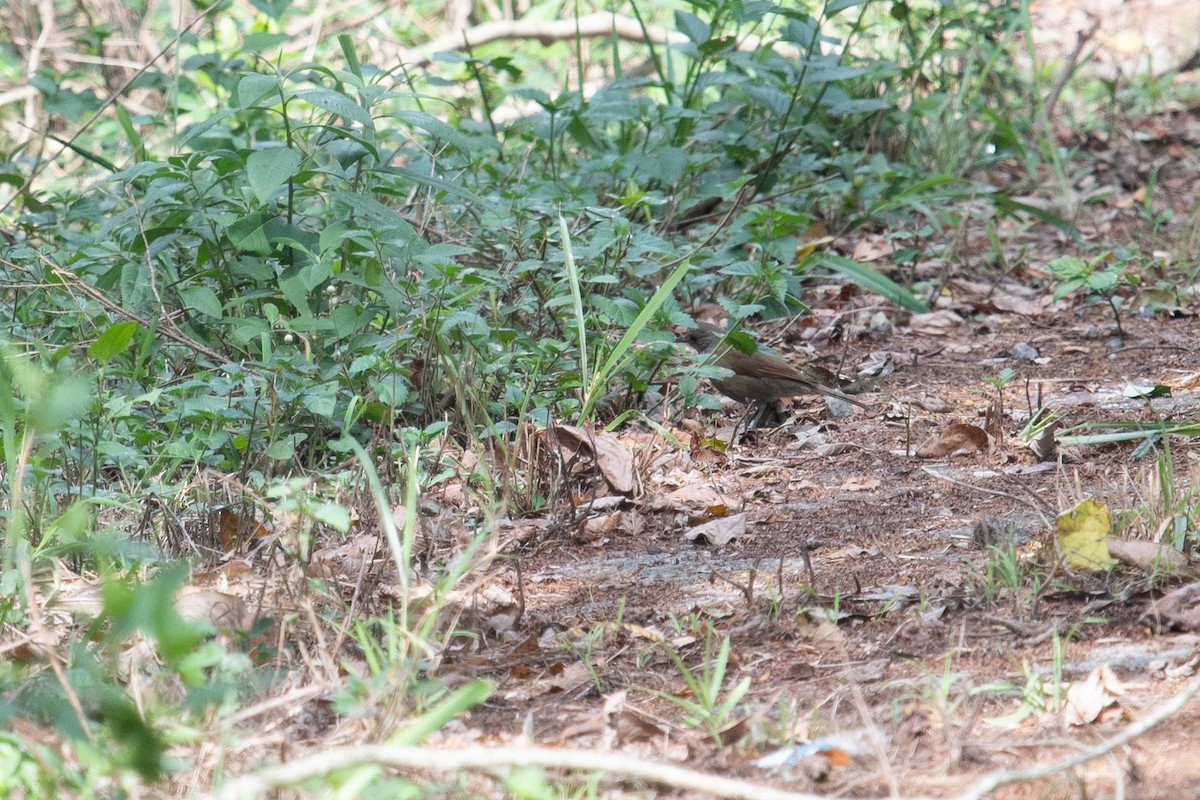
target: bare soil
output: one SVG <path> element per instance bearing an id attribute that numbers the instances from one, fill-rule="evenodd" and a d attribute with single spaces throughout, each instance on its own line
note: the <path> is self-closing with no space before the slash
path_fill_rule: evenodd
<path id="1" fill-rule="evenodd" d="M 1182 305 L 1151 306 L 1148 294 L 1125 292 L 1119 334 L 1110 308 L 1078 296 L 1052 300 L 1053 283 L 1039 265 L 1081 246 L 1054 230 L 1001 223 L 1009 274 L 989 268 L 982 238 L 965 237 L 959 269 L 935 304 L 945 323 L 888 310 L 888 325 L 878 325 L 877 298 L 813 290 L 810 328 L 765 326 L 758 333 L 786 355 L 854 373 L 885 361 L 895 367 L 861 396 L 876 402 L 875 410 L 838 416 L 822 400 L 799 398 L 779 428 L 751 432 L 725 448 L 742 408 L 729 403 L 720 414 L 668 413 L 662 422 L 677 442 L 635 425 L 617 436 L 638 464 L 639 488 L 614 512 L 589 512 L 585 501 L 606 493 L 598 469 L 575 476 L 590 487 L 569 525 L 538 529 L 496 572 L 491 586 L 503 600 L 463 619 L 492 634 L 446 667 L 493 679 L 497 691 L 465 724 L 489 741 L 628 751 L 783 788 L 848 796 L 954 796 L 988 773 L 1050 763 L 1110 737 L 1181 690 L 1195 671 L 1200 639 L 1192 632 L 1159 632 L 1142 618 L 1150 602 L 1178 584 L 1127 566 L 1093 573 L 1068 572 L 1055 554 L 1054 517 L 1089 495 L 1110 505 L 1122 537 L 1155 538 L 1165 502 L 1158 471 L 1169 460 L 1176 499 L 1193 492 L 1196 458 L 1192 440 L 1181 436 L 1135 457 L 1138 442 L 1059 449 L 1040 459 L 1018 434 L 1039 406 L 1059 410 L 1064 428 L 1091 420 L 1193 420 L 1200 408 L 1196 306 L 1186 280 L 1172 278 Z M 1192 735 L 1200 709 L 1195 701 L 1132 743 L 1054 777 L 1007 785 L 990 796 L 1006 798 L 1200 798 L 1200 748 Z M 725 636 L 731 641 L 723 692 L 750 678 L 749 692 L 712 730 L 690 720 L 673 698 L 698 699 L 671 652 L 700 677 Z M 1088 239 L 1144 242 L 1145 229 L 1132 204 L 1116 199 L 1079 222 Z M 1064 694 L 1104 665 L 1119 682 L 1094 718 L 1073 721 Z M 825 740 L 836 755 L 809 756 L 779 770 L 757 766 L 753 760 L 786 743 Z M 988 429 L 988 442 L 944 456 L 916 455 L 958 423 Z M 745 512 L 745 532 L 720 545 L 688 540 L 695 524 Z M 1189 221 L 1191 193 L 1180 183 L 1175 229 L 1161 235 L 1165 247 L 1177 246 Z M 704 509 L 663 500 L 678 488 L 706 488 Z M 1126 395 L 1128 382 L 1172 386 L 1171 395 L 1149 400 Z M 995 570 L 1011 540 L 1019 575 L 1009 582 Z M 627 788 L 640 796 L 670 796 L 669 790 Z M 607 515 L 617 523 L 590 527 L 586 520 Z M 1193 163 L 1175 164 L 1195 186 Z M 861 732 L 870 725 L 882 735 L 874 742 Z"/>

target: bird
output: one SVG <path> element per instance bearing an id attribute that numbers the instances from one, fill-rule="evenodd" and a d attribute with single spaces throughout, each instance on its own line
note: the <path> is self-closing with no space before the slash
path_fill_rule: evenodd
<path id="1" fill-rule="evenodd" d="M 714 386 L 722 394 L 740 403 L 747 404 L 753 401 L 759 405 L 759 413 L 750 427 L 758 427 L 766 413 L 779 398 L 815 394 L 832 397 L 865 409 L 870 408 L 866 404 L 826 384 L 812 367 L 798 367 L 786 360 L 759 349 L 751 353 L 744 353 L 724 341 L 726 331 L 714 325 L 701 322 L 697 327 L 686 330 L 682 335 L 683 340 L 702 353 L 716 352 L 712 363 L 733 373 L 727 377 L 711 379 Z"/>

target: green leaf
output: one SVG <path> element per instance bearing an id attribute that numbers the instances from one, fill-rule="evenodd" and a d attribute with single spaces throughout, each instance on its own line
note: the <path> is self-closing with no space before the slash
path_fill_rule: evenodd
<path id="1" fill-rule="evenodd" d="M 36 431 L 46 433 L 62 430 L 70 421 L 79 417 L 88 409 L 92 401 L 92 391 L 90 382 L 81 375 L 74 375 L 55 373 L 49 382 L 45 392 L 29 396 L 29 424 Z"/>
<path id="2" fill-rule="evenodd" d="M 862 5 L 870 0 L 831 0 L 825 8 L 825 12 L 827 16 L 831 16 L 843 10 L 857 6 Z"/>
<path id="3" fill-rule="evenodd" d="M 843 274 L 862 287 L 881 295 L 891 302 L 915 313 L 925 313 L 929 310 L 927 306 L 906 289 L 871 267 L 832 253 L 821 253 L 812 256 L 817 262 Z"/>
<path id="4" fill-rule="evenodd" d="M 281 186 L 295 175 L 300 165 L 301 156 L 298 151 L 288 147 L 273 147 L 252 152 L 247 160 L 247 177 L 252 190 L 259 201 L 263 204 L 272 197 Z"/>
<path id="5" fill-rule="evenodd" d="M 1065 297 L 1085 285 L 1086 279 L 1082 278 L 1075 278 L 1065 281 L 1058 286 L 1054 292 L 1052 298 L 1056 301 Z"/>
<path id="6" fill-rule="evenodd" d="M 137 328 L 137 323 L 132 321 L 122 321 L 109 326 L 88 349 L 89 356 L 103 364 L 107 363 L 122 352 L 128 347 Z"/>
<path id="7" fill-rule="evenodd" d="M 216 294 L 210 287 L 203 285 L 195 285 L 181 288 L 179 294 L 186 307 L 196 311 L 208 317 L 219 319 L 224 315 L 222 305 Z"/>
<path id="8" fill-rule="evenodd" d="M 461 714 L 487 699 L 492 690 L 492 685 L 487 681 L 476 679 L 461 686 L 445 697 L 423 715 L 391 736 L 387 743 L 394 745 L 409 746 L 418 745 L 429 735 L 444 728 L 448 723 Z"/>
<path id="9" fill-rule="evenodd" d="M 461 151 L 468 152 L 478 148 L 479 143 L 485 142 L 499 149 L 499 143 L 492 139 L 483 139 L 479 136 L 472 139 L 465 136 L 453 127 L 441 120 L 427 113 L 401 110 L 393 114 L 396 118 L 425 131 L 436 138 L 446 141 Z"/>
<path id="10" fill-rule="evenodd" d="M 368 111 L 345 95 L 328 89 L 314 89 L 297 93 L 297 97 L 347 120 L 359 123 L 368 130 L 374 130 L 373 119 Z"/>
<path id="11" fill-rule="evenodd" d="M 1046 264 L 1046 268 L 1057 277 L 1062 278 L 1074 278 L 1087 273 L 1088 269 L 1086 262 L 1079 258 L 1068 256 L 1064 256 L 1055 259 Z"/>
<path id="12" fill-rule="evenodd" d="M 351 524 L 351 517 L 349 511 L 340 504 L 327 502 L 318 504 L 308 509 L 308 513 L 314 521 L 327 525 L 342 533 L 348 532 Z"/>
<path id="13" fill-rule="evenodd" d="M 711 37 L 711 27 L 694 14 L 685 11 L 675 10 L 675 22 L 677 29 L 683 33 L 689 40 L 698 45 L 708 41 Z"/>
<path id="14" fill-rule="evenodd" d="M 278 79 L 273 75 L 267 75 L 252 73 L 244 76 L 239 82 L 236 90 L 237 108 L 245 109 L 255 105 L 265 97 L 278 89 Z"/>

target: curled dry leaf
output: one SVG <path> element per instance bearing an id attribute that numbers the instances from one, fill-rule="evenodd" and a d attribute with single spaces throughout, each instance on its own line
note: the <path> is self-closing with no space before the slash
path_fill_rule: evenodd
<path id="1" fill-rule="evenodd" d="M 870 478 L 863 476 L 850 477 L 840 485 L 838 489 L 839 492 L 850 492 L 873 491 L 877 490 L 881 485 L 881 480 L 874 478 Z"/>
<path id="2" fill-rule="evenodd" d="M 935 336 L 945 336 L 963 324 L 963 318 L 951 311 L 945 310 L 940 310 L 928 313 L 913 315 L 910 319 L 910 327 L 914 333 Z"/>
<path id="3" fill-rule="evenodd" d="M 636 485 L 633 455 L 615 435 L 600 431 L 592 431 L 572 425 L 555 425 L 554 429 L 559 447 L 565 451 L 564 457 L 568 460 L 583 452 L 591 457 L 608 485 L 613 491 L 626 495 L 633 495 Z"/>
<path id="4" fill-rule="evenodd" d="M 1036 316 L 1042 312 L 1044 297 L 1036 297 L 1037 291 L 1010 281 L 1001 286 L 990 283 L 979 282 L 962 279 L 955 279 L 950 282 L 956 291 L 956 299 L 966 302 L 984 311 L 995 310 L 1015 313 L 1024 316 Z"/>
<path id="5" fill-rule="evenodd" d="M 542 518 L 533 518 L 529 519 L 511 520 L 507 519 L 501 520 L 497 523 L 497 529 L 503 533 L 506 540 L 521 544 L 527 544 L 541 537 L 552 525 L 552 521 Z"/>
<path id="6" fill-rule="evenodd" d="M 243 600 L 236 595 L 203 586 L 189 585 L 181 588 L 174 599 L 175 610 L 187 621 L 208 623 L 218 630 L 241 629 L 248 627 L 249 619 Z M 72 584 L 72 592 L 60 591 L 53 606 L 59 610 L 91 616 L 97 616 L 104 610 L 100 587 L 80 582 Z"/>
<path id="7" fill-rule="evenodd" d="M 611 747 L 626 747 L 632 745 L 663 740 L 668 731 L 628 704 L 626 690 L 620 690 L 605 697 L 603 712 L 606 726 L 605 738 Z"/>
<path id="8" fill-rule="evenodd" d="M 732 500 L 706 483 L 693 483 L 675 490 L 664 496 L 653 499 L 648 506 L 652 511 L 676 511 L 686 513 L 694 517 L 726 515 Z"/>
<path id="9" fill-rule="evenodd" d="M 1138 568 L 1149 574 L 1160 575 L 1184 575 L 1195 578 L 1200 576 L 1183 553 L 1166 543 L 1143 540 L 1127 540 L 1109 536 L 1105 539 L 1108 552 L 1112 557 Z"/>
<path id="10" fill-rule="evenodd" d="M 944 458 L 984 451 L 990 446 L 990 438 L 986 431 L 977 426 L 964 423 L 954 423 L 924 441 L 915 453 L 918 458 Z"/>
<path id="11" fill-rule="evenodd" d="M 717 546 L 723 545 L 734 539 L 745 535 L 747 527 L 747 514 L 741 513 L 708 522 L 691 528 L 685 535 L 688 540 L 698 543 L 705 543 Z"/>
<path id="12" fill-rule="evenodd" d="M 1181 587 L 1154 601 L 1140 619 L 1158 631 L 1175 629 L 1192 632 L 1200 630 L 1200 583 L 1192 583 Z"/>
<path id="13" fill-rule="evenodd" d="M 605 541 L 614 535 L 635 536 L 641 532 L 644 526 L 644 518 L 635 511 L 624 511 L 615 513 L 591 517 L 581 520 L 577 528 L 575 539 L 580 542 L 591 543 L 599 543 Z"/>
<path id="14" fill-rule="evenodd" d="M 239 630 L 246 628 L 247 616 L 242 599 L 234 595 L 210 589 L 189 586 L 181 589 L 176 599 L 175 605 L 178 612 L 185 620 L 209 622 L 218 630 L 230 629 Z"/>
<path id="15" fill-rule="evenodd" d="M 361 534 L 340 545 L 322 548 L 314 552 L 310 561 L 305 568 L 305 572 L 308 577 L 317 577 L 332 579 L 339 577 L 357 580 L 362 571 L 387 554 L 380 537 L 374 534 Z"/>
<path id="16" fill-rule="evenodd" d="M 1103 664 L 1094 668 L 1083 682 L 1074 684 L 1068 689 L 1064 711 L 1064 720 L 1068 726 L 1077 726 L 1092 723 L 1108 708 L 1117 702 L 1117 698 L 1125 693 L 1124 687 L 1108 665 Z"/>

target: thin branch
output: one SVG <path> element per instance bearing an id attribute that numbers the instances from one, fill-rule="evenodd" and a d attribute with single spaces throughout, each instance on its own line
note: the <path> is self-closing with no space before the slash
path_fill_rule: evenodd
<path id="1" fill-rule="evenodd" d="M 274 789 L 293 786 L 347 767 L 375 765 L 418 771 L 454 772 L 464 770 L 478 771 L 523 766 L 608 773 L 722 798 L 744 798 L 748 800 L 823 800 L 819 795 L 786 791 L 667 764 L 648 761 L 622 754 L 533 747 L 474 747 L 457 750 L 432 750 L 427 748 L 381 745 L 362 745 L 303 755 L 302 759 L 233 780 L 216 793 L 208 795 L 206 800 L 235 800 L 260 796 Z M 1200 689 L 1199 677 L 1178 694 L 1114 736 L 1059 761 L 1029 769 L 996 771 L 980 780 L 969 790 L 951 800 L 980 800 L 1002 785 L 1043 779 L 1105 756 L 1139 737 L 1181 709 Z"/>
<path id="2" fill-rule="evenodd" d="M 1106 756 L 1118 748 L 1127 744 L 1148 731 L 1179 710 L 1200 691 L 1200 678 L 1196 678 L 1182 691 L 1160 706 L 1124 728 L 1121 732 L 1091 747 L 1084 749 L 1073 755 L 1052 763 L 1021 770 L 1005 770 L 992 773 L 980 780 L 970 789 L 950 800 L 980 800 L 1001 786 L 1013 783 L 1032 781 L 1050 777 L 1088 762 Z"/>
<path id="3" fill-rule="evenodd" d="M 683 44 L 689 41 L 685 35 L 676 31 L 669 31 L 658 26 L 644 26 L 636 19 L 607 12 L 595 12 L 578 18 L 547 21 L 537 20 L 503 20 L 486 22 L 468 29 L 448 32 L 419 47 L 400 51 L 399 60 L 409 66 L 426 66 L 437 52 L 461 50 L 465 45 L 475 46 L 499 40 L 536 40 L 547 46 L 558 41 L 613 36 L 624 41 L 655 44 Z M 762 37 L 748 36 L 736 45 L 739 50 L 752 52 L 762 45 Z M 798 56 L 796 49 L 785 43 L 776 43 L 772 48 L 783 56 Z"/>
<path id="4" fill-rule="evenodd" d="M 364 745 L 305 755 L 301 760 L 266 769 L 257 774 L 235 779 L 207 800 L 233 800 L 262 796 L 271 790 L 295 785 L 346 767 L 380 765 L 409 770 L 449 772 L 464 770 L 486 770 L 524 766 L 608 773 L 701 793 L 708 796 L 749 800 L 825 800 L 819 795 L 787 791 L 668 764 L 657 763 L 614 752 L 609 753 L 534 747 L 473 747 L 456 750 L 435 750 L 418 747 L 379 745 Z"/>

